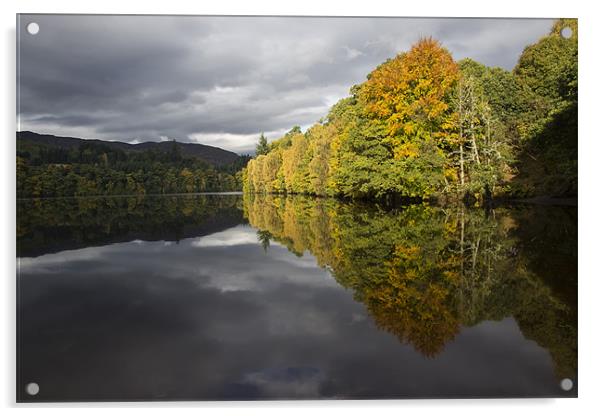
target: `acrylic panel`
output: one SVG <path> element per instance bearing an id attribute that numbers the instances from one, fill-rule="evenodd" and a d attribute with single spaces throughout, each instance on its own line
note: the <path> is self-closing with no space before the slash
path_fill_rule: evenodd
<path id="1" fill-rule="evenodd" d="M 577 397 L 577 19 L 536 19 L 347 17 L 62 15 L 22 14 L 17 16 L 17 402 Z"/>

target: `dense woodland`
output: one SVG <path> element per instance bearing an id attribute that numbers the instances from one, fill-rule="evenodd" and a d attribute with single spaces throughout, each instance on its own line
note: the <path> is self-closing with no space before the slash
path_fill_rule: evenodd
<path id="1" fill-rule="evenodd" d="M 420 199 L 443 198 L 487 200 L 494 196 L 523 197 L 542 195 L 557 197 L 577 196 L 577 20 L 561 19 L 555 23 L 549 35 L 525 48 L 513 71 L 488 67 L 468 58 L 457 62 L 439 42 L 430 38 L 422 39 L 408 51 L 386 61 L 369 74 L 365 83 L 351 87 L 350 95 L 334 105 L 327 116 L 304 132 L 296 126 L 282 137 L 268 144 L 263 135 L 257 147 L 257 155 L 243 171 L 244 188 L 247 192 L 322 195 L 367 199 L 399 197 Z M 561 35 L 564 28 L 572 29 L 569 38 Z"/>
<path id="2" fill-rule="evenodd" d="M 97 142 L 86 142 L 72 148 L 65 148 L 32 143 L 19 144 L 17 154 L 17 197 L 91 196 L 96 195 L 127 195 L 189 193 L 212 191 L 231 191 L 240 190 L 242 186 L 240 170 L 246 165 L 249 157 L 240 157 L 232 163 L 215 166 L 197 158 L 182 156 L 179 143 L 173 141 L 169 152 L 150 150 L 139 152 L 129 152 Z"/>

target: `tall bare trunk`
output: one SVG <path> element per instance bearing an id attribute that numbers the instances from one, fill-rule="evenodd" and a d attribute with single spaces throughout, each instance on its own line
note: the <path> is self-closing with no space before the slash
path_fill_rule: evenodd
<path id="1" fill-rule="evenodd" d="M 460 144 L 460 182 L 463 188 L 465 182 L 464 163 L 464 157 L 463 144 Z"/>
<path id="2" fill-rule="evenodd" d="M 491 137 L 490 120 L 491 119 L 487 118 L 487 144 L 486 142 L 487 149 L 490 150 L 491 142 Z M 489 165 L 490 165 L 490 151 L 488 151 L 486 154 L 486 164 Z"/>
<path id="3" fill-rule="evenodd" d="M 476 141 L 474 131 L 474 124 L 471 120 L 471 128 L 470 132 L 472 149 L 473 149 L 474 157 L 478 165 L 480 165 L 480 160 Z"/>
<path id="4" fill-rule="evenodd" d="M 473 148 L 474 154 L 475 159 L 478 165 L 480 165 L 480 159 L 476 141 L 474 135 L 473 135 L 471 139 Z"/>

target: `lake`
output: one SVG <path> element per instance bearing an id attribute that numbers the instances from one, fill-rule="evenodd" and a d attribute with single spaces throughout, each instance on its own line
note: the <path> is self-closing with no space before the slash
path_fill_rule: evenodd
<path id="1" fill-rule="evenodd" d="M 575 397 L 577 393 L 577 207 L 518 205 L 489 210 L 421 205 L 394 207 L 303 197 L 218 194 L 21 200 L 17 203 L 18 307 L 17 384 L 19 401 L 237 400 L 350 398 L 354 399 L 480 397 Z M 38 395 L 28 396 L 23 387 L 33 381 L 41 386 Z M 574 382 L 571 391 L 561 389 L 561 380 L 568 378 Z"/>

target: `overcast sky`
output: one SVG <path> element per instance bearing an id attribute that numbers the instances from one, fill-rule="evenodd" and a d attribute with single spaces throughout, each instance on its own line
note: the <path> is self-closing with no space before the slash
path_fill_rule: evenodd
<path id="1" fill-rule="evenodd" d="M 549 31 L 553 21 L 544 19 L 421 19 L 387 18 L 332 18 L 108 16 L 23 16 L 20 27 L 20 120 L 19 129 L 58 135 L 136 142 L 174 139 L 213 145 L 240 153 L 252 153 L 260 131 L 273 140 L 297 124 L 304 129 L 326 115 L 330 106 L 348 94 L 350 86 L 362 82 L 371 70 L 386 59 L 408 49 L 420 37 L 431 36 L 441 41 L 456 59 L 470 57 L 487 65 L 512 69 L 525 46 L 535 42 Z M 31 20 L 40 24 L 40 33 L 29 35 L 24 28 Z"/>

